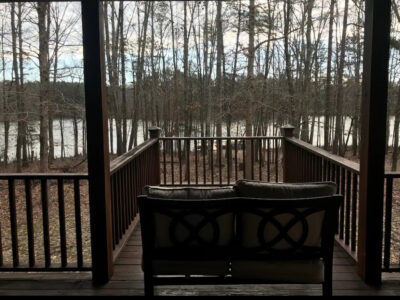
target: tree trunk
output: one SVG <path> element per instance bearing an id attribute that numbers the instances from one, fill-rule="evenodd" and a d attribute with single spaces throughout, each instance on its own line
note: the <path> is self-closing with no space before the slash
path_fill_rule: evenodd
<path id="1" fill-rule="evenodd" d="M 285 64 L 285 69 L 288 88 L 289 98 L 289 113 L 290 123 L 296 126 L 296 121 L 295 110 L 294 89 L 292 73 L 291 58 L 289 47 L 289 33 L 291 20 L 292 6 L 291 0 L 287 0 L 284 5 L 284 42 Z"/>
<path id="2" fill-rule="evenodd" d="M 9 112 L 8 101 L 8 94 L 6 90 L 6 62 L 5 58 L 4 39 L 5 35 L 4 28 L 4 20 L 2 20 L 1 35 L 1 42 L 2 68 L 2 74 L 3 82 L 2 87 L 3 109 L 4 132 L 4 156 L 3 154 L 4 166 L 6 167 L 8 163 L 9 138 L 9 128 L 10 126 L 8 112 Z"/>
<path id="3" fill-rule="evenodd" d="M 221 122 L 222 114 L 222 105 L 224 92 L 223 89 L 222 66 L 223 52 L 223 43 L 222 20 L 222 2 L 217 0 L 217 14 L 216 19 L 217 41 L 217 50 L 216 73 L 216 93 L 217 91 L 216 100 L 218 109 L 218 113 L 216 119 L 216 133 L 217 137 L 222 137 L 222 126 Z"/>
<path id="4" fill-rule="evenodd" d="M 398 154 L 399 150 L 399 138 L 400 118 L 400 81 L 399 83 L 398 92 L 396 105 L 395 110 L 395 116 L 393 132 L 393 144 L 392 163 L 391 170 L 393 171 L 397 171 Z"/>
<path id="5" fill-rule="evenodd" d="M 348 11 L 348 0 L 345 0 L 345 4 L 343 20 L 342 27 L 343 25 L 342 34 L 340 49 L 340 55 L 338 71 L 338 89 L 336 103 L 336 110 L 335 135 L 333 145 L 333 153 L 338 155 L 344 156 L 343 149 L 342 135 L 343 125 L 342 119 L 343 111 L 343 101 L 344 95 L 343 78 L 345 58 L 346 44 L 347 21 Z"/>
<path id="6" fill-rule="evenodd" d="M 49 83 L 49 19 L 46 19 L 49 13 L 50 3 L 38 2 L 37 7 L 39 34 L 39 57 L 40 79 L 40 150 L 40 171 L 45 173 L 48 169 L 48 131 L 48 127 Z"/>
<path id="7" fill-rule="evenodd" d="M 256 9 L 254 0 L 250 0 L 249 5 L 249 38 L 248 57 L 247 80 L 247 84 L 249 101 L 247 104 L 248 109 L 246 113 L 246 136 L 252 136 L 253 118 L 252 120 L 253 112 L 253 106 L 254 88 L 253 84 L 254 70 L 254 62 L 255 50 L 254 46 L 255 28 L 255 19 Z M 253 175 L 251 171 L 252 169 L 252 159 L 253 154 L 251 153 L 252 147 L 250 140 L 246 140 L 245 147 L 246 154 L 245 155 L 245 171 L 244 177 L 248 179 L 252 179 Z"/>
<path id="8" fill-rule="evenodd" d="M 325 91 L 325 101 L 324 124 L 324 148 L 326 151 L 329 147 L 330 141 L 329 135 L 330 137 L 330 128 L 331 106 L 331 83 L 332 61 L 332 46 L 333 32 L 334 12 L 335 4 L 336 0 L 331 0 L 330 4 L 329 23 L 328 51 L 327 56 L 327 71 Z"/>
<path id="9" fill-rule="evenodd" d="M 12 44 L 13 70 L 15 86 L 15 91 L 18 114 L 17 115 L 17 135 L 16 152 L 17 168 L 17 172 L 22 172 L 22 158 L 23 132 L 23 126 L 22 121 L 23 117 L 21 93 L 21 84 L 19 74 L 18 62 L 17 45 L 17 28 L 15 20 L 16 11 L 15 10 L 15 3 L 11 3 L 11 22 Z"/>

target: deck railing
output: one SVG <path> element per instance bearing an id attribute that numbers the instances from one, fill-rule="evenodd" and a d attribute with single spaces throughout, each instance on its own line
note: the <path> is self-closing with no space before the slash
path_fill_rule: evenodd
<path id="1" fill-rule="evenodd" d="M 385 175 L 385 181 L 386 185 L 384 207 L 384 223 L 383 246 L 383 271 L 388 272 L 400 272 L 400 222 L 398 213 L 399 211 L 399 197 L 400 187 L 399 182 L 400 176 L 400 172 L 387 172 Z M 394 211 L 396 215 L 392 215 Z"/>
<path id="2" fill-rule="evenodd" d="M 334 181 L 337 185 L 337 192 L 345 196 L 340 208 L 336 240 L 357 261 L 359 190 L 359 164 L 335 155 L 285 134 L 281 137 L 247 137 L 193 138 L 177 137 L 159 138 L 159 130 L 153 129 L 151 133 L 151 139 L 111 162 L 110 171 L 113 245 L 114 259 L 118 256 L 137 223 L 138 207 L 136 199 L 142 193 L 145 185 L 186 186 L 220 186 L 233 184 L 237 180 L 243 178 L 267 181 L 282 182 Z M 88 174 L 0 174 L 0 230 L 0 271 L 82 271 L 91 269 L 89 204 L 88 199 Z M 386 186 L 384 218 L 383 261 L 383 271 L 400 271 L 397 260 L 400 248 L 398 241 L 399 225 L 392 213 L 396 196 L 400 191 L 393 183 L 400 178 L 400 173 L 385 173 Z"/>
<path id="3" fill-rule="evenodd" d="M 0 218 L 0 271 L 77 271 L 90 270 L 91 261 L 90 250 L 90 232 L 87 190 L 88 174 L 0 174 L 0 199 L 1 203 Z"/>
<path id="4" fill-rule="evenodd" d="M 116 259 L 136 225 L 138 212 L 137 197 L 143 193 L 144 186 L 149 185 L 158 185 L 160 176 L 159 148 L 158 131 L 155 130 L 151 139 L 112 161 L 110 170 L 111 178 L 112 223 L 114 259 Z"/>
<path id="5" fill-rule="evenodd" d="M 0 272 L 33 271 L 43 272 L 54 271 L 91 271 L 91 240 L 90 215 L 88 191 L 88 174 L 59 174 L 51 173 L 49 174 L 0 174 Z M 156 135 L 149 140 L 111 162 L 110 167 L 111 198 L 112 206 L 112 225 L 114 258 L 115 260 L 133 230 L 137 220 L 138 209 L 136 196 L 142 194 L 144 185 L 159 185 L 160 172 L 158 132 L 156 129 Z"/>
<path id="6" fill-rule="evenodd" d="M 360 169 L 359 164 L 339 156 L 330 153 L 324 150 L 294 138 L 289 137 L 285 139 L 283 150 L 284 166 L 284 182 L 334 181 L 337 185 L 337 192 L 344 196 L 344 201 L 340 208 L 336 241 L 357 261 L 358 229 L 359 187 L 359 175 Z M 383 261 L 382 271 L 387 272 L 400 272 L 400 223 L 397 212 L 398 210 L 400 186 L 395 184 L 400 182 L 400 173 L 386 172 L 384 176 L 386 188 L 384 202 L 384 214 L 383 251 L 382 255 Z M 394 217 L 393 213 L 395 208 L 396 212 Z"/>
<path id="7" fill-rule="evenodd" d="M 340 208 L 338 226 L 336 239 L 354 259 L 357 259 L 358 214 L 359 200 L 359 164 L 341 157 L 332 154 L 324 150 L 297 139 L 293 138 L 286 138 L 284 146 L 284 153 L 285 165 L 289 167 L 285 168 L 284 182 L 307 182 L 332 181 L 337 184 L 337 192 L 343 195 L 344 199 Z"/>
<path id="8" fill-rule="evenodd" d="M 281 147 L 282 137 L 199 137 L 195 138 L 189 137 L 166 137 L 160 139 L 161 155 L 160 159 L 161 177 L 161 185 L 169 186 L 186 185 L 218 186 L 234 184 L 239 179 L 245 178 L 268 181 L 280 181 L 282 173 L 281 158 Z"/>

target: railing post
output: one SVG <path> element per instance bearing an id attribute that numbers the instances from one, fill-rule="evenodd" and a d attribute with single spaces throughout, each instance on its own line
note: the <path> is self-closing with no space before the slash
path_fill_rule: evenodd
<path id="1" fill-rule="evenodd" d="M 365 5 L 365 27 L 361 113 L 360 174 L 359 197 L 360 201 L 359 210 L 358 258 L 359 268 L 359 273 L 366 283 L 376 285 L 381 284 L 383 213 L 384 177 L 387 113 L 388 79 L 388 67 L 390 48 L 391 0 L 366 0 Z"/>
<path id="2" fill-rule="evenodd" d="M 281 128 L 281 135 L 284 137 L 282 145 L 283 157 L 282 156 L 283 176 L 283 182 L 292 182 L 290 174 L 291 171 L 290 166 L 290 155 L 291 155 L 289 147 L 287 145 L 287 140 L 288 138 L 292 138 L 294 135 L 294 131 L 295 127 L 291 125 L 288 124 L 282 127 Z"/>
<path id="3" fill-rule="evenodd" d="M 155 148 L 154 158 L 151 163 L 153 167 L 154 176 L 153 181 L 154 179 L 154 185 L 160 185 L 161 181 L 160 176 L 160 147 L 159 140 L 161 132 L 161 128 L 157 127 L 150 127 L 149 130 L 150 139 L 157 139 L 158 143 L 156 144 L 154 150 Z"/>
<path id="4" fill-rule="evenodd" d="M 109 281 L 113 273 L 113 258 L 112 227 L 110 181 L 110 168 L 108 134 L 108 118 L 107 107 L 104 59 L 103 16 L 100 1 L 85 1 L 81 0 L 82 14 L 82 22 L 83 42 L 85 99 L 87 126 L 88 168 L 89 182 L 90 218 L 91 227 L 92 257 L 92 267 L 93 281 L 97 284 L 103 284 Z"/>

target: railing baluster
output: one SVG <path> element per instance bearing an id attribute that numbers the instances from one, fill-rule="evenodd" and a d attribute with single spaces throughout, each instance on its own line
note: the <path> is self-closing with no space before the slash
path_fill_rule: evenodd
<path id="1" fill-rule="evenodd" d="M 132 161 L 133 172 L 134 186 L 135 193 L 134 196 L 134 216 L 135 218 L 138 212 L 137 196 L 137 192 L 139 188 L 138 185 L 138 179 L 137 181 L 139 170 L 138 163 L 137 159 L 136 159 Z"/>
<path id="2" fill-rule="evenodd" d="M 262 150 L 262 140 L 261 137 L 258 141 L 259 149 L 259 180 L 262 181 L 262 165 L 263 161 Z"/>
<path id="3" fill-rule="evenodd" d="M 134 179 L 133 175 L 132 164 L 130 164 L 127 166 L 128 170 L 128 189 L 129 193 L 128 202 L 128 206 L 129 210 L 128 215 L 129 224 L 133 221 L 134 217 L 133 209 L 134 205 L 134 196 L 133 181 Z"/>
<path id="4" fill-rule="evenodd" d="M 234 145 L 235 149 L 235 179 L 237 182 L 238 178 L 238 139 L 235 139 Z"/>
<path id="5" fill-rule="evenodd" d="M 250 146 L 251 156 L 250 154 L 251 160 L 251 167 L 250 165 L 251 173 L 251 179 L 254 180 L 254 159 L 255 161 L 254 154 L 254 141 L 252 138 L 250 141 Z"/>
<path id="6" fill-rule="evenodd" d="M 340 228 L 339 235 L 340 239 L 344 240 L 344 209 L 345 211 L 344 198 L 343 200 L 340 207 Z M 340 181 L 341 181 L 340 185 L 341 189 L 341 193 L 344 197 L 343 198 L 346 196 L 345 191 L 345 169 L 339 167 L 341 171 L 341 174 L 337 173 L 340 175 Z"/>
<path id="7" fill-rule="evenodd" d="M 270 139 L 268 139 L 267 142 L 267 181 L 270 182 L 270 178 L 271 172 L 270 168 L 271 164 L 270 159 Z"/>
<path id="8" fill-rule="evenodd" d="M 190 173 L 190 143 L 191 145 L 190 141 L 192 140 L 188 139 L 185 144 L 186 144 L 187 152 L 187 162 L 186 166 L 187 172 L 186 170 L 187 174 L 187 180 L 189 186 L 191 181 L 190 178 L 191 174 Z"/>
<path id="9" fill-rule="evenodd" d="M 117 244 L 118 238 L 118 227 L 117 222 L 118 224 L 118 217 L 117 219 L 118 213 L 118 205 L 116 181 L 116 174 L 112 174 L 114 175 L 111 175 L 111 191 L 113 207 L 112 207 L 113 214 L 112 212 L 113 218 L 112 222 L 113 228 L 113 245 L 114 249 Z"/>
<path id="10" fill-rule="evenodd" d="M 243 178 L 246 178 L 246 143 L 244 138 L 242 141 L 242 151 L 243 161 L 242 165 L 243 167 Z"/>
<path id="11" fill-rule="evenodd" d="M 58 191 L 58 197 L 59 219 L 59 226 L 60 238 L 61 260 L 61 266 L 66 268 L 67 264 L 67 253 L 66 236 L 65 215 L 64 193 L 64 184 L 62 179 L 58 179 L 57 181 Z"/>
<path id="12" fill-rule="evenodd" d="M 327 164 L 327 169 L 326 180 L 330 181 L 332 180 L 331 177 L 332 179 L 331 174 L 331 163 L 329 160 Z"/>
<path id="13" fill-rule="evenodd" d="M 45 268 L 49 268 L 51 264 L 50 244 L 49 229 L 49 225 L 48 204 L 48 193 L 47 180 L 45 179 L 41 179 L 41 193 L 42 211 L 43 231 L 43 235 L 45 262 Z"/>
<path id="14" fill-rule="evenodd" d="M 178 149 L 179 165 L 179 172 L 180 180 L 180 184 L 181 186 L 183 182 L 182 175 L 182 163 L 181 146 L 181 139 L 178 139 Z"/>
<path id="15" fill-rule="evenodd" d="M 15 187 L 15 183 L 14 179 L 9 179 L 8 183 L 9 195 L 9 199 L 10 221 L 10 225 L 12 241 L 12 248 L 13 266 L 18 268 L 19 264 L 19 255 L 18 236 L 17 219 L 16 206 Z"/>
<path id="16" fill-rule="evenodd" d="M 348 245 L 349 245 L 350 241 L 350 213 L 351 205 L 350 207 L 351 199 L 351 174 L 350 170 L 347 170 L 346 182 L 347 184 L 346 188 L 345 209 L 345 244 Z"/>
<path id="17" fill-rule="evenodd" d="M 78 268 L 84 267 L 83 266 L 83 256 L 82 237 L 82 233 L 81 212 L 80 190 L 80 183 L 79 179 L 75 179 L 74 182 L 74 197 L 75 219 L 75 224 L 76 240 L 77 262 L 77 264 Z"/>
<path id="18" fill-rule="evenodd" d="M 24 182 L 25 186 L 26 207 L 27 229 L 28 241 L 29 261 L 29 265 L 31 268 L 35 266 L 35 252 L 34 233 L 33 214 L 32 197 L 31 180 L 26 178 Z M 0 247 L 0 252 L 1 250 L 1 245 Z M 0 238 L 1 240 L 1 235 Z"/>
<path id="19" fill-rule="evenodd" d="M 341 183 L 340 180 L 340 166 L 338 165 L 335 166 L 336 172 L 335 170 L 336 177 L 337 189 L 337 193 L 339 193 L 341 185 L 339 184 Z"/>
<path id="20" fill-rule="evenodd" d="M 129 192 L 128 185 L 128 168 L 126 167 L 122 170 L 123 178 L 123 192 L 124 196 L 123 199 L 125 208 L 123 214 L 124 221 L 125 221 L 124 232 L 125 234 L 126 228 L 127 230 L 130 224 L 129 219 L 129 199 L 128 190 Z"/>
<path id="21" fill-rule="evenodd" d="M 195 160 L 195 180 L 197 186 L 198 184 L 198 153 L 197 149 L 198 141 L 197 139 L 194 139 L 194 144 Z"/>
<path id="22" fill-rule="evenodd" d="M 207 178 L 206 169 L 206 144 L 208 142 L 204 139 L 201 140 L 202 147 L 203 163 L 203 183 L 205 184 L 207 183 L 206 176 Z"/>
<path id="23" fill-rule="evenodd" d="M 172 138 L 171 140 L 171 175 L 172 185 L 176 184 L 175 183 L 174 176 L 174 154 L 173 143 L 174 145 Z"/>
<path id="24" fill-rule="evenodd" d="M 2 235 L 1 222 L 0 224 L 0 267 L 4 266 L 3 265 L 3 252 L 2 239 Z"/>
<path id="25" fill-rule="evenodd" d="M 319 176 L 318 174 L 319 180 L 323 180 L 323 163 L 324 161 L 322 157 L 321 157 L 319 161 Z"/>
<path id="26" fill-rule="evenodd" d="M 231 154 L 232 156 L 231 149 L 231 141 L 228 137 L 226 144 L 226 149 L 227 167 L 227 182 L 228 186 L 230 184 L 231 166 Z"/>
<path id="27" fill-rule="evenodd" d="M 3 251 L 2 240 L 2 236 L 1 223 L 0 225 L 0 267 L 4 266 L 3 265 Z"/>
<path id="28" fill-rule="evenodd" d="M 392 220 L 392 206 L 393 184 L 393 178 L 391 177 L 387 177 L 386 180 L 386 190 L 385 213 L 385 221 L 384 244 L 384 267 L 388 269 L 389 269 L 390 265 L 391 251 L 391 242 Z"/>
<path id="29" fill-rule="evenodd" d="M 121 239 L 123 235 L 124 229 L 124 218 L 122 217 L 124 212 L 123 189 L 122 191 L 122 176 L 121 172 L 118 172 L 117 177 L 118 192 L 119 206 L 118 221 L 119 219 L 119 236 L 118 234 L 119 239 Z"/>
<path id="30" fill-rule="evenodd" d="M 354 251 L 356 250 L 356 244 L 357 224 L 357 205 L 358 185 L 358 175 L 355 173 L 353 173 L 353 180 L 352 199 L 352 203 L 351 224 L 351 250 Z"/>
<path id="31" fill-rule="evenodd" d="M 214 182 L 214 161 L 213 157 L 214 147 L 214 140 L 212 139 L 210 139 L 210 150 L 211 158 L 210 156 L 211 164 L 211 183 L 213 186 Z"/>
<path id="32" fill-rule="evenodd" d="M 219 181 L 221 186 L 222 184 L 222 140 L 220 139 L 218 139 L 218 149 L 219 155 L 218 153 L 219 158 L 218 156 L 219 172 Z"/>
<path id="33" fill-rule="evenodd" d="M 163 169 L 164 167 L 163 172 L 164 185 L 165 184 L 167 184 L 166 178 L 167 174 L 166 161 L 166 140 L 163 140 Z"/>

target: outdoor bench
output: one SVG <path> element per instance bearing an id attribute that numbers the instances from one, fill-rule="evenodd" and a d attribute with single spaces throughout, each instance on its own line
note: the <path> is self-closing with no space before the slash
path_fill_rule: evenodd
<path id="1" fill-rule="evenodd" d="M 253 181 L 240 181 L 233 187 L 209 188 L 176 188 L 146 187 L 146 195 L 139 197 L 139 203 L 143 249 L 143 266 L 146 295 L 154 295 L 154 285 L 211 284 L 299 283 L 306 284 L 322 284 L 324 295 L 332 295 L 332 264 L 334 237 L 337 227 L 338 209 L 343 197 L 335 194 L 336 185 L 332 183 L 282 184 L 261 183 Z"/>

